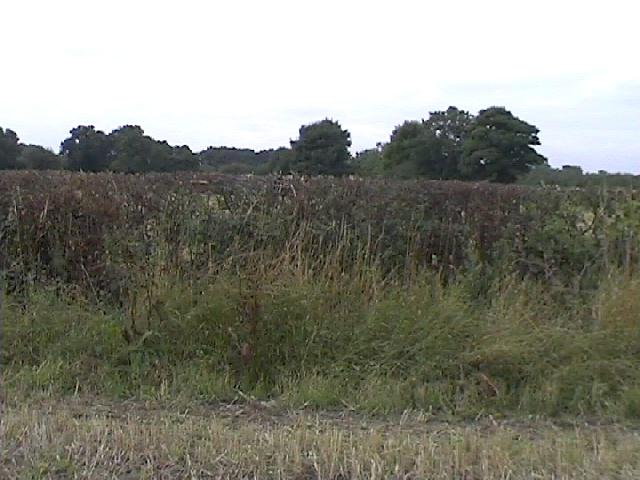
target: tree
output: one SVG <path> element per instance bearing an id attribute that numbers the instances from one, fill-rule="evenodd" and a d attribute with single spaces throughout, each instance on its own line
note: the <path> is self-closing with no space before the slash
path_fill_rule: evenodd
<path id="1" fill-rule="evenodd" d="M 115 171 L 130 173 L 157 172 L 169 172 L 181 170 L 192 170 L 198 168 L 199 161 L 188 146 L 173 147 L 165 141 L 157 141 L 144 133 L 143 129 L 136 125 L 126 125 L 115 130 L 109 135 L 112 142 L 112 150 L 110 156 L 110 168 Z"/>
<path id="2" fill-rule="evenodd" d="M 299 131 L 299 139 L 291 142 L 293 157 L 290 163 L 291 170 L 297 173 L 313 175 L 342 175 L 348 173 L 349 169 L 348 163 L 351 157 L 348 149 L 351 145 L 350 133 L 341 127 L 339 123 L 332 120 L 326 119 L 309 125 L 303 125 Z"/>
<path id="3" fill-rule="evenodd" d="M 362 177 L 372 177 L 381 176 L 383 172 L 383 166 L 382 145 L 378 144 L 376 148 L 367 149 L 357 153 L 355 158 L 353 161 L 353 167 L 356 174 Z"/>
<path id="4" fill-rule="evenodd" d="M 256 173 L 261 174 L 276 172 L 287 172 L 291 170 L 294 159 L 294 154 L 291 148 L 282 147 L 270 151 L 268 161 L 260 166 L 256 171 Z"/>
<path id="5" fill-rule="evenodd" d="M 384 169 L 389 175 L 405 178 L 420 176 L 436 177 L 442 169 L 441 141 L 435 134 L 427 129 L 421 121 L 407 121 L 393 130 L 389 143 L 383 149 Z"/>
<path id="6" fill-rule="evenodd" d="M 19 139 L 17 135 L 13 130 L 0 128 L 0 169 L 12 169 L 17 167 L 17 158 L 19 154 Z"/>
<path id="7" fill-rule="evenodd" d="M 508 183 L 514 182 L 519 176 L 528 172 L 533 166 L 547 163 L 546 157 L 537 153 L 532 146 L 541 145 L 538 136 L 539 131 L 536 127 L 521 120 L 503 107 L 492 107 L 479 112 L 463 145 L 463 157 L 461 165 L 461 169 L 466 178 L 477 180 L 489 180 L 493 182 Z"/>
<path id="8" fill-rule="evenodd" d="M 206 169 L 235 174 L 248 173 L 259 171 L 265 172 L 269 170 L 271 162 L 276 151 L 270 150 L 254 151 L 253 149 L 228 147 L 210 147 L 198 153 L 200 164 Z"/>
<path id="9" fill-rule="evenodd" d="M 65 157 L 67 169 L 76 170 L 95 172 L 109 169 L 111 145 L 110 139 L 104 132 L 95 129 L 94 125 L 80 125 L 70 131 L 70 136 L 61 143 L 60 150 L 60 154 Z"/>
<path id="10" fill-rule="evenodd" d="M 139 125 L 125 125 L 111 132 L 109 136 L 112 140 L 112 150 L 110 156 L 110 168 L 115 171 L 130 173 L 139 173 L 159 170 L 159 166 L 170 162 L 170 153 L 149 136 L 145 135 L 144 131 Z"/>
<path id="11" fill-rule="evenodd" d="M 199 153 L 201 163 L 208 168 L 215 170 L 219 170 L 227 165 L 237 165 L 254 166 L 258 164 L 259 160 L 258 155 L 254 150 L 246 148 L 224 147 L 215 147 L 211 146 Z"/>
<path id="12" fill-rule="evenodd" d="M 169 152 L 169 161 L 164 165 L 159 165 L 159 171 L 175 171 L 194 170 L 198 169 L 200 165 L 198 156 L 192 152 L 190 148 L 186 145 L 180 146 L 171 146 L 166 142 L 159 142 L 164 150 Z"/>
<path id="13" fill-rule="evenodd" d="M 438 174 L 436 178 L 447 179 L 455 179 L 461 177 L 460 170 L 460 165 L 463 155 L 463 145 L 474 118 L 474 116 L 467 111 L 461 110 L 454 106 L 450 106 L 446 111 L 438 111 L 430 112 L 429 118 L 423 122 L 426 128 L 436 136 L 440 141 L 438 144 L 441 158 L 438 164 Z"/>
<path id="14" fill-rule="evenodd" d="M 62 162 L 60 157 L 50 150 L 38 145 L 20 145 L 20 153 L 17 159 L 17 167 L 22 169 L 39 170 L 56 170 L 62 168 Z"/>
<path id="15" fill-rule="evenodd" d="M 472 115 L 451 105 L 446 111 L 437 111 L 431 112 L 426 120 L 418 121 L 407 121 L 393 130 L 390 141 L 384 148 L 384 169 L 393 176 L 407 177 L 422 176 L 435 179 L 451 179 L 460 178 L 459 166 L 462 156 L 462 147 L 469 126 L 473 119 Z"/>

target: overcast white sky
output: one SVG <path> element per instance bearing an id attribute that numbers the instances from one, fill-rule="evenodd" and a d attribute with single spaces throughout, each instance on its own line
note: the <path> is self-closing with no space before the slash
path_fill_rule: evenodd
<path id="1" fill-rule="evenodd" d="M 388 140 L 392 128 L 405 120 L 425 118 L 430 111 L 453 105 L 472 111 L 499 104 L 541 129 L 542 151 L 554 166 L 578 164 L 589 170 L 629 171 L 640 173 L 640 6 L 631 0 L 588 1 L 540 0 L 533 2 L 485 0 L 431 1 L 300 1 L 92 0 L 3 0 L 0 10 L 0 126 L 16 130 L 22 141 L 57 148 L 69 129 L 79 124 L 92 124 L 106 132 L 124 124 L 140 124 L 150 136 L 199 149 L 215 144 L 259 149 L 287 145 L 302 124 L 329 117 L 340 121 L 352 134 L 354 152 Z"/>

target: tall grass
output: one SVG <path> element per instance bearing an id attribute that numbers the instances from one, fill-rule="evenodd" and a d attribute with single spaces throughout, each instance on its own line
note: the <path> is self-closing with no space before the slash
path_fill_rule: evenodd
<path id="1" fill-rule="evenodd" d="M 3 387 L 18 396 L 42 395 L 95 394 L 121 398 L 160 398 L 177 400 L 222 401 L 245 397 L 274 398 L 290 406 L 345 407 L 381 413 L 420 409 L 473 416 L 483 411 L 551 414 L 599 414 L 634 417 L 640 415 L 640 304 L 640 281 L 623 277 L 603 284 L 587 305 L 573 305 L 556 298 L 538 283 L 509 279 L 494 285 L 490 301 L 474 298 L 464 278 L 443 287 L 438 278 L 429 274 L 409 287 L 400 284 L 388 285 L 371 295 L 363 295 L 357 282 L 336 283 L 279 274 L 248 294 L 234 276 L 223 276 L 197 287 L 167 284 L 150 310 L 138 319 L 134 332 L 127 311 L 99 308 L 92 303 L 39 291 L 31 293 L 26 307 L 9 302 L 3 327 Z"/>

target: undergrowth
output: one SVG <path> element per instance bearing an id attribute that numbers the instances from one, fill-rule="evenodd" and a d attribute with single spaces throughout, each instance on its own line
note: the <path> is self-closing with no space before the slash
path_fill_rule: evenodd
<path id="1" fill-rule="evenodd" d="M 387 413 L 416 409 L 460 415 L 475 415 L 483 412 L 558 415 L 573 414 L 640 418 L 640 280 L 617 275 L 604 280 L 597 292 L 583 302 L 568 302 L 539 283 L 507 277 L 491 285 L 489 298 L 478 298 L 467 278 L 443 284 L 436 275 L 426 275 L 411 285 L 388 284 L 373 293 L 363 294 L 361 285 L 346 278 L 339 284 L 312 277 L 285 276 L 281 272 L 249 290 L 233 276 L 220 276 L 196 286 L 166 282 L 154 292 L 154 301 L 133 320 L 131 310 L 95 304 L 73 293 L 35 289 L 24 302 L 8 297 L 3 308 L 2 341 L 3 388 L 8 397 L 94 395 L 118 398 L 150 398 L 177 401 L 225 402 L 250 398 L 273 399 L 291 407 L 348 408 L 375 413 Z"/>
<path id="2" fill-rule="evenodd" d="M 506 412 L 526 414 L 640 416 L 640 202 L 637 191 L 550 190 L 450 182 L 407 182 L 202 175 L 124 176 L 20 172 L 0 175 L 0 269 L 3 320 L 0 359 L 3 392 L 14 399 L 36 396 L 97 395 L 116 398 L 151 398 L 172 401 L 225 402 L 252 399 L 275 399 L 285 405 L 386 413 L 415 409 L 459 415 Z"/>

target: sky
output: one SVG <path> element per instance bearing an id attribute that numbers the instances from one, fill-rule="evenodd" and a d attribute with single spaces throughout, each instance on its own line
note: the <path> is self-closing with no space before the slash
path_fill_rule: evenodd
<path id="1" fill-rule="evenodd" d="M 196 1 L 98 0 L 3 0 L 0 34 L 0 127 L 15 129 L 22 141 L 57 148 L 73 126 L 86 123 L 108 132 L 124 124 L 140 124 L 148 135 L 178 145 L 187 144 L 195 151 L 214 145 L 263 149 L 289 145 L 302 125 L 326 118 L 336 119 L 351 132 L 354 153 L 387 141 L 394 127 L 405 121 L 426 118 L 429 112 L 453 105 L 472 112 L 497 104 L 540 129 L 541 151 L 553 166 L 580 165 L 587 171 L 640 172 L 640 27 L 640 6 L 634 1 L 496 1 L 324 0 L 320 2 L 273 0 Z"/>

